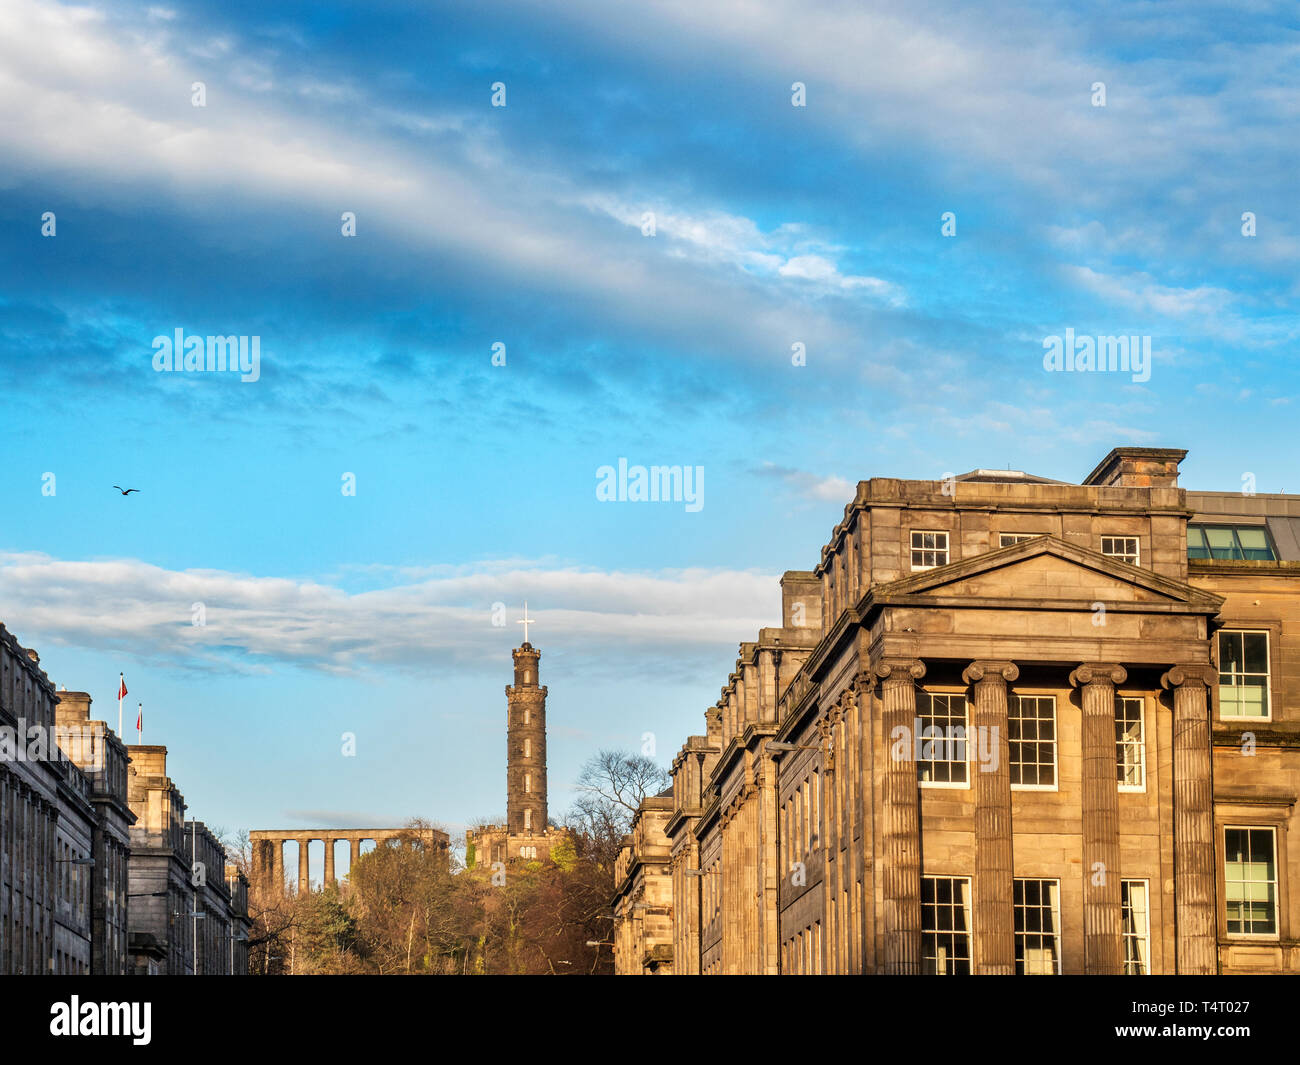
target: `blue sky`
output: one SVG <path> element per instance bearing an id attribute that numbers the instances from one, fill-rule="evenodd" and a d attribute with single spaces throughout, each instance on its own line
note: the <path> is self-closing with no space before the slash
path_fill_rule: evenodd
<path id="1" fill-rule="evenodd" d="M 671 2 L 267 4 L 74 5 L 12 0 L 0 10 L 0 481 L 0 618 L 64 686 L 89 690 L 109 720 L 118 670 L 146 706 L 146 740 L 168 744 L 171 770 L 196 816 L 225 829 L 438 820 L 453 828 L 504 810 L 504 694 L 522 601 L 528 599 L 550 699 L 552 813 L 563 814 L 576 767 L 601 746 L 637 747 L 650 731 L 666 763 L 718 694 L 740 643 L 779 618 L 778 574 L 811 567 L 858 479 L 1009 466 L 1076 482 L 1114 445 L 1186 446 L 1185 486 L 1294 491 L 1299 216 L 1295 206 L 1300 37 L 1287 5 L 1023 5 Z M 154 372 L 152 339 L 175 331 L 261 337 L 261 377 Z M 618 461 L 704 467 L 704 506 L 598 502 L 595 470 Z M 1045 372 L 1043 340 L 1065 332 L 1151 337 L 1151 376 Z M 357 733 L 357 757 L 339 755 L 342 732 Z M 342 212 L 356 213 L 356 237 L 341 235 Z"/>

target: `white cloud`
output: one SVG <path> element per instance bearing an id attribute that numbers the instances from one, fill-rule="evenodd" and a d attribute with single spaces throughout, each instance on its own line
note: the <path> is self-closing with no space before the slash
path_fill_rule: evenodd
<path id="1" fill-rule="evenodd" d="M 580 201 L 590 210 L 603 213 L 626 226 L 641 230 L 648 214 L 653 214 L 655 238 L 672 244 L 675 255 L 693 257 L 702 262 L 728 265 L 754 276 L 792 278 L 811 282 L 828 291 L 862 290 L 877 299 L 899 306 L 904 302 L 902 288 L 876 277 L 843 274 L 830 256 L 838 249 L 811 237 L 800 223 L 786 223 L 765 234 L 752 219 L 717 210 L 692 215 L 658 205 L 652 208 L 639 207 L 603 194 L 591 195 Z"/>
<path id="2" fill-rule="evenodd" d="M 856 484 L 842 477 L 817 475 L 811 472 L 777 465 L 769 462 L 753 471 L 762 476 L 778 478 L 798 494 L 808 499 L 848 504 L 856 495 Z"/>
<path id="3" fill-rule="evenodd" d="M 1110 301 L 1136 310 L 1174 317 L 1218 314 L 1236 298 L 1233 292 L 1212 286 L 1199 286 L 1192 288 L 1182 288 L 1157 284 L 1147 273 L 1135 273 L 1124 276 L 1104 274 L 1082 266 L 1068 266 L 1063 268 L 1064 273 L 1078 285 Z"/>
<path id="4" fill-rule="evenodd" d="M 890 283 L 874 277 L 842 274 L 834 263 L 819 255 L 800 255 L 789 259 L 779 270 L 781 277 L 800 278 L 820 283 L 830 288 L 849 289 L 864 289 L 897 305 L 902 303 L 902 291 Z"/>
<path id="5" fill-rule="evenodd" d="M 504 648 L 518 644 L 518 607 L 527 598 L 538 644 L 551 648 L 580 647 L 584 655 L 629 654 L 642 661 L 710 647 L 716 652 L 753 637 L 760 627 L 780 622 L 777 577 L 749 571 L 694 569 L 636 572 L 489 562 L 411 579 L 398 570 L 387 571 L 394 584 L 351 594 L 329 580 L 264 577 L 216 570 L 169 570 L 134 559 L 70 561 L 32 553 L 0 553 L 0 583 L 6 590 L 6 625 L 26 647 L 45 643 L 130 653 L 139 658 L 195 668 L 265 670 L 281 664 L 343 672 L 389 666 L 421 668 L 433 663 L 498 663 Z M 509 603 L 504 626 L 493 626 L 493 603 Z M 206 625 L 192 624 L 194 603 L 204 604 Z"/>
<path id="6" fill-rule="evenodd" d="M 119 207 L 149 200 L 187 210 L 219 198 L 237 212 L 249 208 L 313 212 L 334 226 L 342 209 L 357 211 L 359 224 L 406 245 L 499 273 L 504 283 L 521 283 L 591 301 L 625 323 L 664 336 L 714 337 L 719 350 L 746 354 L 765 350 L 773 336 L 796 335 L 838 351 L 857 343 L 860 335 L 780 284 L 775 271 L 789 256 L 763 247 L 764 238 L 751 221 L 718 213 L 664 219 L 675 239 L 654 244 L 632 240 L 624 229 L 592 224 L 588 205 L 601 195 L 534 161 L 509 158 L 485 117 L 424 115 L 424 129 L 456 133 L 438 152 L 390 133 L 400 116 L 350 85 L 348 124 L 294 111 L 292 105 L 319 93 L 318 85 L 241 52 L 240 42 L 228 35 L 194 40 L 158 19 L 124 30 L 94 10 L 65 8 L 38 0 L 10 0 L 0 13 L 0 178 L 74 182 L 82 198 Z M 207 81 L 207 107 L 190 107 L 190 84 Z M 718 264 L 736 264 L 753 271 L 718 270 Z M 514 176 L 522 165 L 530 174 L 523 184 Z M 683 247 L 691 269 L 679 266 Z"/>

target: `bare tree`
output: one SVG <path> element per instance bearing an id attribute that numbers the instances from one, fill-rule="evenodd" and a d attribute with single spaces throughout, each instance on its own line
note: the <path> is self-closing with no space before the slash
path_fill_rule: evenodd
<path id="1" fill-rule="evenodd" d="M 585 837 L 589 856 L 612 878 L 614 864 L 624 836 L 630 829 L 633 818 L 642 800 L 663 790 L 671 781 L 670 774 L 648 757 L 617 750 L 602 750 L 587 761 L 580 770 L 575 786 L 579 795 L 567 817 L 568 825 Z"/>

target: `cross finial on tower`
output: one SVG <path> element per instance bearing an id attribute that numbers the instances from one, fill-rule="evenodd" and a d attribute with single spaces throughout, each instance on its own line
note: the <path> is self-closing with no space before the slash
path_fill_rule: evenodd
<path id="1" fill-rule="evenodd" d="M 527 601 L 525 601 L 524 608 L 524 616 L 516 623 L 524 625 L 524 644 L 529 644 L 528 631 L 528 625 L 536 622 L 528 616 L 528 610 Z"/>

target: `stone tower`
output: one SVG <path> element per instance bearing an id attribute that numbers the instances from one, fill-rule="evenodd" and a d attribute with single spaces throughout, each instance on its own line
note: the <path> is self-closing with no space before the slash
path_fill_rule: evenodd
<path id="1" fill-rule="evenodd" d="M 506 687 L 508 706 L 507 737 L 507 831 L 510 836 L 542 835 L 546 832 L 548 821 L 547 793 L 545 708 L 547 688 L 539 685 L 539 652 L 526 640 L 514 652 L 514 684 Z"/>

